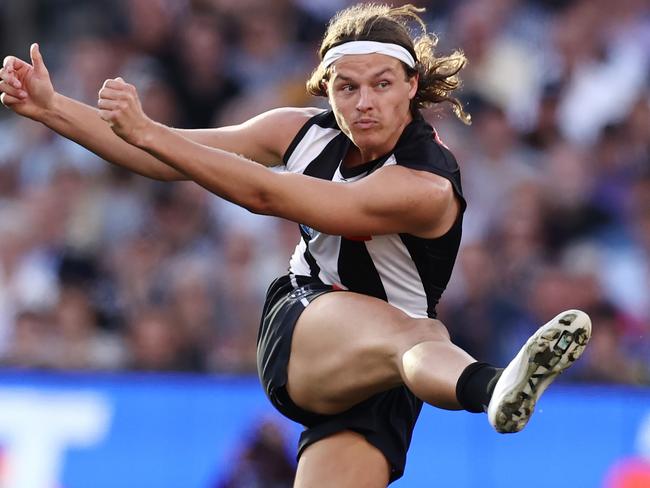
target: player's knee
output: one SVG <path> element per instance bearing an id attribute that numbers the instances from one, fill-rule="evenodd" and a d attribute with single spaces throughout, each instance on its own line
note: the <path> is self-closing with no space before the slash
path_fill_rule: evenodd
<path id="1" fill-rule="evenodd" d="M 420 319 L 408 317 L 402 321 L 396 333 L 396 337 L 392 338 L 392 343 L 394 347 L 394 352 L 399 356 L 416 345 L 424 342 L 437 341 L 450 341 L 449 332 L 441 321 L 433 319 Z"/>
<path id="2" fill-rule="evenodd" d="M 435 336 L 435 340 L 446 341 L 450 341 L 450 336 L 449 332 L 447 328 L 440 320 L 434 319 L 426 319 L 429 323 L 432 330 L 432 334 Z"/>

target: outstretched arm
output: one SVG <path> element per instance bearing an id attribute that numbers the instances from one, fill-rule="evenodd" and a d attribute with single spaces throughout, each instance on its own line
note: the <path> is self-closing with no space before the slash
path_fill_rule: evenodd
<path id="1" fill-rule="evenodd" d="M 396 166 L 383 168 L 357 182 L 342 184 L 297 174 L 277 173 L 233 153 L 200 145 L 163 125 L 154 122 L 143 113 L 135 88 L 119 80 L 110 80 L 111 90 L 100 94 L 99 107 L 101 116 L 119 137 L 155 156 L 217 195 L 257 213 L 274 215 L 307 225 L 323 232 L 336 235 L 375 235 L 405 232 L 424 237 L 436 237 L 442 235 L 451 227 L 459 212 L 459 205 L 449 181 L 437 175 Z M 277 117 L 275 126 L 269 128 L 270 138 L 282 138 L 290 118 Z"/>
<path id="2" fill-rule="evenodd" d="M 126 143 L 114 134 L 101 119 L 95 108 L 76 101 L 60 94 L 55 91 L 48 72 L 37 44 L 32 44 L 30 50 L 31 64 L 12 56 L 7 56 L 0 71 L 0 88 L 2 104 L 19 115 L 41 122 L 63 136 L 76 142 L 108 161 L 148 177 L 163 180 L 173 180 L 188 179 L 185 175 L 157 160 L 149 154 Z"/>
<path id="3" fill-rule="evenodd" d="M 31 64 L 12 56 L 5 57 L 0 74 L 0 101 L 16 113 L 42 123 L 61 135 L 78 143 L 107 161 L 148 177 L 160 180 L 183 180 L 189 178 L 184 173 L 160 161 L 150 154 L 122 140 L 101 119 L 97 109 L 59 94 L 55 90 L 37 44 L 33 44 L 30 50 Z M 274 139 L 269 136 L 269 128 L 275 125 L 279 113 L 286 112 L 294 122 L 295 127 L 294 134 L 309 116 L 309 112 L 302 109 L 282 109 L 263 114 L 241 125 L 216 129 L 194 130 L 171 129 L 201 144 L 206 144 L 239 154 L 266 165 L 277 165 L 290 142 L 286 139 Z M 103 92 L 110 91 L 110 81 L 101 88 Z"/>

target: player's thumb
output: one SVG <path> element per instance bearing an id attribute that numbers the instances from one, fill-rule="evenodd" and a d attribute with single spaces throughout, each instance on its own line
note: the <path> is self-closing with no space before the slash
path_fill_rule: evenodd
<path id="1" fill-rule="evenodd" d="M 37 43 L 33 43 L 30 48 L 30 55 L 32 63 L 34 70 L 38 73 L 42 73 L 46 72 L 46 68 L 41 54 L 39 46 Z"/>

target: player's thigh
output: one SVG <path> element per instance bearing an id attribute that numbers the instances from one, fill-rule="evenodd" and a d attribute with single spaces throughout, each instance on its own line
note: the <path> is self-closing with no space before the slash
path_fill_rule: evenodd
<path id="1" fill-rule="evenodd" d="M 328 488 L 332 487 L 343 488 L 384 488 L 388 485 L 390 469 L 388 461 L 378 449 L 366 441 L 364 437 L 354 432 L 344 431 L 323 439 L 307 447 L 301 456 L 298 465 L 294 488 Z"/>
<path id="2" fill-rule="evenodd" d="M 293 334 L 289 364 L 287 389 L 293 401 L 302 407 L 318 413 L 329 414 L 337 413 L 378 393 L 402 384 L 401 365 L 401 355 L 416 344 L 430 340 L 450 340 L 447 331 L 439 321 L 428 319 L 414 319 L 382 300 L 350 292 L 335 292 L 325 294 L 315 299 L 302 313 L 296 324 Z"/>

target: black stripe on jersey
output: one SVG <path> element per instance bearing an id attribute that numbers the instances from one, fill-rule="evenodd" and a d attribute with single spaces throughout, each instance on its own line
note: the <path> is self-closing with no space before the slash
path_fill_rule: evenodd
<path id="1" fill-rule="evenodd" d="M 436 306 L 451 276 L 460 243 L 462 230 L 462 214 L 447 233 L 437 239 L 427 239 L 407 234 L 399 234 L 400 238 L 407 249 L 415 265 L 424 288 L 427 300 L 427 315 L 431 318 L 437 318 Z"/>
<path id="2" fill-rule="evenodd" d="M 349 146 L 349 139 L 342 133 L 335 137 L 328 143 L 320 154 L 313 160 L 309 164 L 302 173 L 313 177 L 332 181 L 337 169 Z"/>
<path id="3" fill-rule="evenodd" d="M 369 174 L 383 165 L 387 160 L 392 153 L 389 153 L 378 158 L 362 164 L 355 166 L 349 168 L 341 164 L 340 171 L 341 175 L 344 179 L 351 178 L 362 175 L 364 172 Z"/>
<path id="4" fill-rule="evenodd" d="M 329 111 L 326 111 L 311 118 L 303 125 L 291 142 L 283 157 L 283 162 L 286 166 L 292 154 L 307 132 L 314 124 L 324 128 L 328 128 L 332 127 L 337 128 L 333 113 Z"/>
<path id="5" fill-rule="evenodd" d="M 299 287 L 300 287 L 314 283 L 314 280 L 310 277 L 298 275 L 294 275 L 295 280 L 298 288 Z"/>
<path id="6" fill-rule="evenodd" d="M 347 288 L 352 291 L 372 296 L 387 301 L 387 296 L 380 277 L 364 242 L 351 240 L 341 237 L 340 249 L 338 261 L 338 270 L 341 283 Z"/>
<path id="7" fill-rule="evenodd" d="M 302 225 L 299 225 L 300 234 L 306 245 L 304 255 L 305 260 L 309 266 L 310 272 L 311 277 L 315 278 L 319 278 L 320 268 L 315 259 L 309 250 L 309 242 L 311 239 L 311 235 L 304 229 Z"/>

